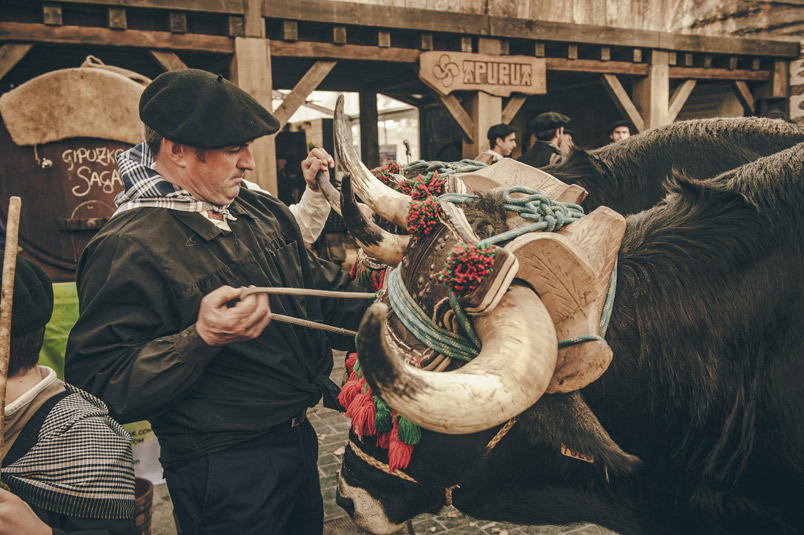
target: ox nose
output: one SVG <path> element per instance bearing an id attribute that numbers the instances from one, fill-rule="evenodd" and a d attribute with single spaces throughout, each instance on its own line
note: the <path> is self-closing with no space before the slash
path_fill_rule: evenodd
<path id="1" fill-rule="evenodd" d="M 346 511 L 351 518 L 354 518 L 355 509 L 353 500 L 349 498 L 343 497 L 338 491 L 335 498 L 336 504 Z"/>

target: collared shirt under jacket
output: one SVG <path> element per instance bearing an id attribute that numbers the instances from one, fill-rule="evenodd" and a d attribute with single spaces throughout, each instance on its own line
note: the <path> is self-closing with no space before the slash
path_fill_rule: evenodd
<path id="1" fill-rule="evenodd" d="M 146 206 L 119 213 L 98 233 L 82 254 L 76 273 L 81 315 L 69 337 L 65 373 L 69 381 L 102 398 L 119 421 L 149 420 L 160 441 L 162 464 L 169 465 L 227 448 L 285 424 L 306 407 L 315 405 L 324 391 L 331 395 L 332 383 L 327 379 L 333 365 L 330 341 L 341 350 L 352 347 L 353 339 L 273 320 L 257 339 L 210 348 L 199 336 L 194 326 L 202 297 L 221 286 L 279 286 L 362 291 L 337 265 L 320 260 L 307 251 L 292 215 L 281 202 L 266 195 L 242 189 L 238 198 L 228 207 L 235 220 L 229 220 L 231 233 L 218 228 L 201 214 Z M 369 302 L 365 300 L 270 295 L 271 312 L 356 329 Z"/>

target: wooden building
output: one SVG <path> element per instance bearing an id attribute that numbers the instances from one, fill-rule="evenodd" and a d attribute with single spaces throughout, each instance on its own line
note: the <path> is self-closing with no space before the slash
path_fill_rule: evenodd
<path id="1" fill-rule="evenodd" d="M 757 99 L 789 96 L 789 63 L 800 58 L 796 37 L 785 36 L 726 24 L 714 1 L 693 4 L 676 0 L 571 0 L 556 2 L 527 0 L 370 0 L 363 2 L 328 0 L 73 0 L 67 1 L 1 0 L 0 5 L 0 93 L 48 71 L 80 65 L 88 54 L 151 78 L 168 69 L 195 67 L 225 74 L 270 108 L 273 88 L 292 90 L 274 112 L 283 124 L 314 89 L 359 92 L 363 158 L 369 166 L 378 162 L 376 94 L 384 93 L 421 109 L 423 156 L 431 160 L 451 153 L 433 149 L 454 146 L 454 155 L 472 157 L 483 149 L 488 126 L 509 121 L 525 133 L 528 118 L 549 108 L 571 115 L 577 140 L 588 146 L 599 145 L 604 125 L 621 118 L 629 119 L 639 130 L 673 121 L 695 89 L 714 83 L 727 84 L 747 113 L 754 113 Z M 484 84 L 448 91 L 438 89 L 424 67 L 443 73 L 472 61 L 488 70 Z M 270 136 L 256 143 L 257 182 L 276 192 L 275 143 Z M 515 65 L 532 65 L 529 90 L 511 83 L 506 91 L 493 91 L 491 86 L 513 81 Z M 769 13 L 755 10 L 754 19 L 763 24 Z M 721 35 L 738 31 L 742 36 Z"/>

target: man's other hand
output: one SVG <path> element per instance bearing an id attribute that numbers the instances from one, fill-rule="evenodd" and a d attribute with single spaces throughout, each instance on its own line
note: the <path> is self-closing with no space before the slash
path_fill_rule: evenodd
<path id="1" fill-rule="evenodd" d="M 52 529 L 45 524 L 33 511 L 28 504 L 14 494 L 4 489 L 0 488 L 0 535 L 52 535 Z"/>
<path id="2" fill-rule="evenodd" d="M 229 286 L 223 286 L 206 295 L 201 301 L 196 329 L 200 337 L 210 346 L 219 346 L 234 342 L 251 340 L 259 336 L 271 320 L 269 303 L 267 294 L 252 294 L 245 299 L 236 301 L 231 307 L 227 304 L 237 299 L 244 288 L 237 289 Z"/>
<path id="3" fill-rule="evenodd" d="M 315 148 L 311 150 L 306 159 L 301 162 L 304 179 L 308 187 L 313 191 L 319 191 L 316 180 L 316 176 L 320 169 L 323 171 L 323 178 L 329 181 L 329 168 L 334 167 L 334 160 L 323 148 Z"/>

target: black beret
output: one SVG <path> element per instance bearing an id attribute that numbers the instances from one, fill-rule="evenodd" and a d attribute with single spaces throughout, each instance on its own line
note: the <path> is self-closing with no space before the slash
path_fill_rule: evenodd
<path id="1" fill-rule="evenodd" d="M 24 335 L 34 331 L 47 324 L 52 314 L 54 301 L 52 281 L 49 276 L 36 264 L 18 255 L 16 262 L 12 307 L 11 334 L 12 338 Z M 5 254 L 0 254 L 1 258 Z"/>
<path id="2" fill-rule="evenodd" d="M 619 127 L 623 127 L 624 126 L 629 128 L 630 133 L 633 129 L 630 122 L 625 120 L 621 120 L 612 124 L 608 127 L 606 131 L 606 135 L 611 135 L 614 130 Z"/>
<path id="3" fill-rule="evenodd" d="M 512 133 L 516 133 L 517 129 L 507 124 L 496 124 L 489 128 L 487 137 L 492 143 L 497 137 L 504 138 Z"/>
<path id="4" fill-rule="evenodd" d="M 140 118 L 147 125 L 165 138 L 180 144 L 210 149 L 241 145 L 279 130 L 279 121 L 253 97 L 221 76 L 197 69 L 181 69 L 164 73 L 155 78 L 143 91 L 139 105 Z"/>
<path id="5" fill-rule="evenodd" d="M 541 132 L 556 129 L 569 123 L 571 119 L 565 115 L 557 112 L 550 111 L 538 115 L 531 121 L 531 130 L 534 132 Z"/>

